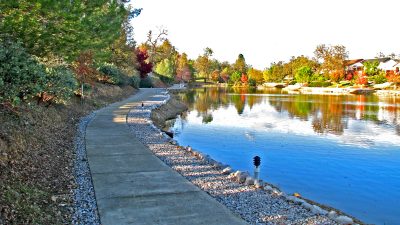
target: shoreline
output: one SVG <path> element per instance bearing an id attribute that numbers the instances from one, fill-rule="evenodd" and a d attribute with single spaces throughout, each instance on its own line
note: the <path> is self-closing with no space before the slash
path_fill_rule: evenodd
<path id="1" fill-rule="evenodd" d="M 299 223 L 318 224 L 362 224 L 361 221 L 338 210 L 300 197 L 290 196 L 281 191 L 272 185 L 262 181 L 258 182 L 253 179 L 247 172 L 239 171 L 235 171 L 228 166 L 214 160 L 209 156 L 204 154 L 189 147 L 183 147 L 167 136 L 161 129 L 156 127 L 154 123 L 160 126 L 160 122 L 150 120 L 156 118 L 152 115 L 158 114 L 167 108 L 167 116 L 163 115 L 156 116 L 157 119 L 165 120 L 171 118 L 171 114 L 175 114 L 174 118 L 187 108 L 176 108 L 174 112 L 174 100 L 167 94 L 164 101 L 159 103 L 146 104 L 149 111 L 147 114 L 137 113 L 133 108 L 128 115 L 127 122 L 134 134 L 144 144 L 157 156 L 168 165 L 201 189 L 209 194 L 224 205 L 250 223 L 276 223 L 295 224 Z M 144 132 L 134 132 L 139 130 Z"/>
<path id="2" fill-rule="evenodd" d="M 376 95 L 382 97 L 400 97 L 400 89 L 392 90 L 385 90 L 369 88 L 353 87 L 299 87 L 292 89 L 285 87 L 281 87 L 282 83 L 267 83 L 264 85 L 259 85 L 255 87 L 251 87 L 259 90 L 270 89 L 274 88 L 278 89 L 282 89 L 286 91 L 290 94 L 298 94 L 321 95 L 371 95 L 369 94 Z M 247 86 L 229 86 L 224 83 L 220 84 L 207 84 L 199 85 L 199 87 L 221 87 L 242 88 L 250 88 Z M 276 85 L 281 86 L 279 87 L 275 87 Z"/>

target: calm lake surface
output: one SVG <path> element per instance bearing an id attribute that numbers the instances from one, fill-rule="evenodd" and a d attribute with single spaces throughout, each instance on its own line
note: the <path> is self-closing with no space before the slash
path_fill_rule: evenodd
<path id="1" fill-rule="evenodd" d="M 182 99 L 189 104 L 189 111 L 175 121 L 171 128 L 176 132 L 175 139 L 183 146 L 190 146 L 209 155 L 216 160 L 228 164 L 237 170 L 246 170 L 253 174 L 252 158 L 258 154 L 261 158 L 261 167 L 260 178 L 275 185 L 288 194 L 296 192 L 307 198 L 339 209 L 368 223 L 381 224 L 400 224 L 400 98 L 357 95 L 342 96 L 289 94 L 277 89 L 259 91 L 244 89 L 210 88 L 198 88 L 181 95 Z"/>

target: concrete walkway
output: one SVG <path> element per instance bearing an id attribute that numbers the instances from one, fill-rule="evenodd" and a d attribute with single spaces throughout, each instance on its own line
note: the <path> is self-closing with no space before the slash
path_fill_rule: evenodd
<path id="1" fill-rule="evenodd" d="M 161 161 L 145 146 L 136 139 L 130 132 L 125 120 L 130 108 L 140 105 L 142 101 L 157 101 L 161 100 L 163 89 L 141 89 L 137 94 L 121 102 L 115 103 L 98 111 L 86 130 L 86 149 L 91 172 L 101 221 L 102 225 L 111 224 L 216 224 L 221 225 L 246 224 L 240 218 L 233 214 L 224 206 L 188 181 Z"/>

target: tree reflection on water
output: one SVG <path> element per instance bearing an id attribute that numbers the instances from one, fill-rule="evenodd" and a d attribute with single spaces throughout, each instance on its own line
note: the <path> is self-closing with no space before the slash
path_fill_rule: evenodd
<path id="1" fill-rule="evenodd" d="M 313 95 L 289 94 L 280 89 L 275 89 L 259 90 L 243 88 L 233 88 L 213 87 L 211 88 L 202 88 L 192 89 L 181 95 L 182 100 L 188 104 L 190 111 L 196 110 L 198 114 L 202 119 L 203 123 L 209 123 L 213 121 L 213 117 L 212 112 L 222 108 L 227 108 L 234 105 L 238 115 L 242 115 L 246 110 L 251 111 L 256 106 L 262 104 L 268 104 L 274 108 L 278 113 L 287 113 L 289 118 L 305 121 L 311 121 L 311 126 L 315 133 L 323 134 L 328 133 L 338 135 L 343 135 L 344 130 L 348 128 L 349 120 L 358 120 L 371 121 L 377 124 L 384 124 L 393 127 L 398 136 L 400 133 L 400 97 L 380 97 L 373 95 Z"/>

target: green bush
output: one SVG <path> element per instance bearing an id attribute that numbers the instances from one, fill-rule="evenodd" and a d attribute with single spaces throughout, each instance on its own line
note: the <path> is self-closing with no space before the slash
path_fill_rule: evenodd
<path id="1" fill-rule="evenodd" d="M 140 87 L 143 88 L 149 88 L 153 87 L 152 81 L 150 77 L 148 75 L 147 77 L 140 80 Z"/>
<path id="2" fill-rule="evenodd" d="M 386 73 L 384 71 L 380 71 L 378 74 L 373 76 L 369 77 L 369 80 L 373 81 L 376 84 L 381 84 L 387 82 Z"/>
<path id="3" fill-rule="evenodd" d="M 130 80 L 129 85 L 135 88 L 139 88 L 140 86 L 140 84 L 141 80 L 139 76 L 133 75 L 134 76 L 130 77 Z"/>
<path id="4" fill-rule="evenodd" d="M 14 42 L 9 39 L 4 37 L 0 37 L 0 102 L 7 102 L 16 105 L 22 101 L 28 100 L 36 96 L 43 91 L 43 85 L 45 82 L 46 76 L 45 67 L 37 62 L 37 60 L 27 53 L 20 43 Z"/>
<path id="5" fill-rule="evenodd" d="M 248 80 L 248 82 L 249 86 L 254 87 L 257 85 L 256 80 L 251 78 Z"/>
<path id="6" fill-rule="evenodd" d="M 108 83 L 116 85 L 126 85 L 128 82 L 129 78 L 121 71 L 116 67 L 115 66 L 110 64 L 108 64 L 101 66 L 99 69 L 99 71 L 105 75 L 105 79 L 102 80 Z"/>
<path id="7" fill-rule="evenodd" d="M 313 75 L 313 69 L 307 66 L 302 66 L 304 67 L 299 68 L 296 73 L 295 76 L 295 80 L 300 83 L 306 83 L 310 81 Z"/>
<path id="8" fill-rule="evenodd" d="M 317 81 L 313 81 L 309 83 L 308 86 L 311 87 L 327 87 L 331 86 L 331 82 Z"/>
<path id="9" fill-rule="evenodd" d="M 67 68 L 63 67 L 57 67 L 53 68 L 47 68 L 46 82 L 42 85 L 44 86 L 43 92 L 53 97 L 49 100 L 59 103 L 65 103 L 73 96 L 74 92 L 78 87 L 78 83 L 75 77 L 73 72 Z"/>

